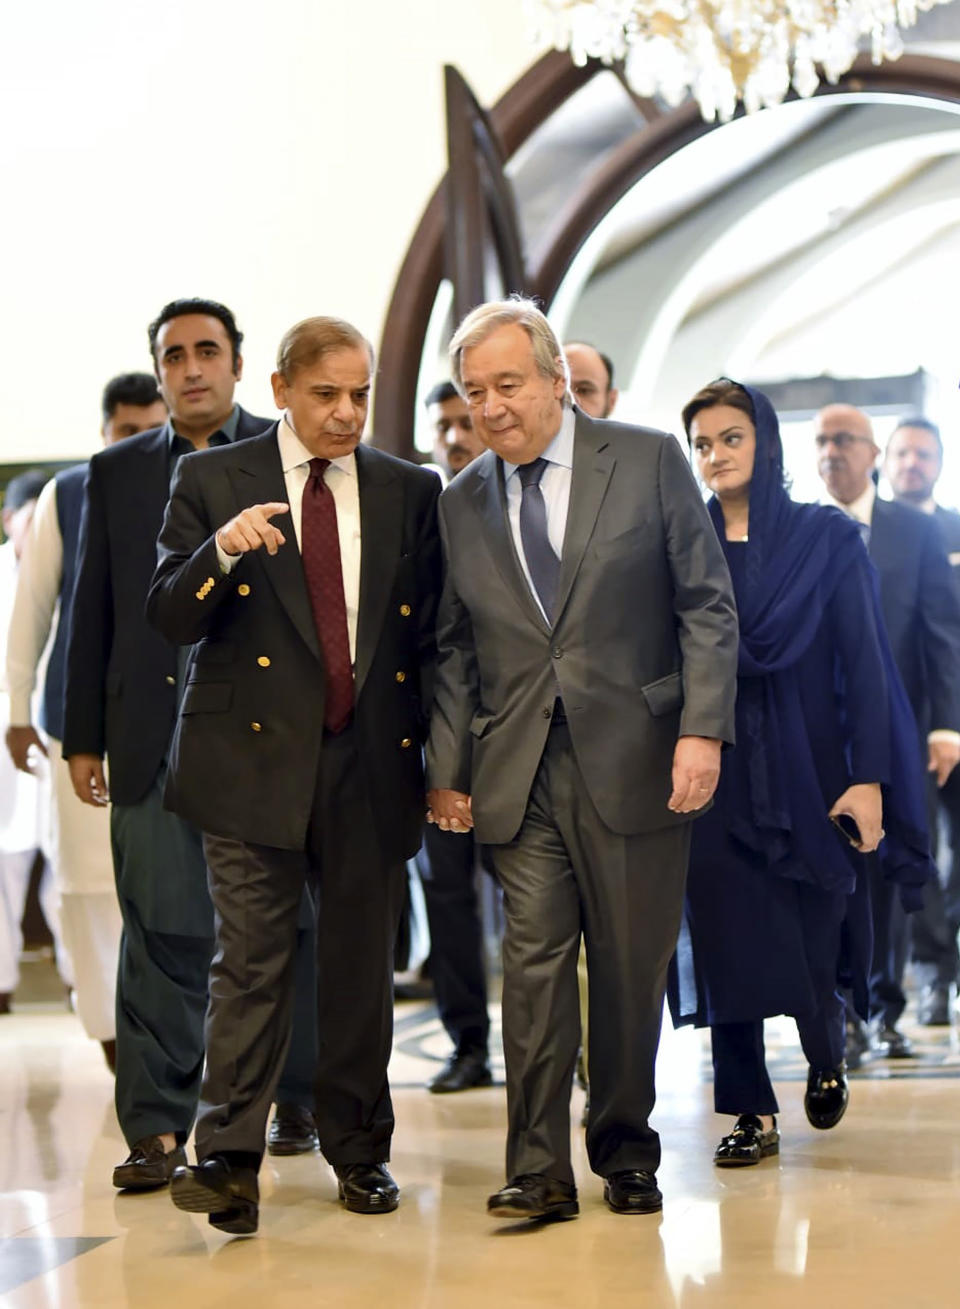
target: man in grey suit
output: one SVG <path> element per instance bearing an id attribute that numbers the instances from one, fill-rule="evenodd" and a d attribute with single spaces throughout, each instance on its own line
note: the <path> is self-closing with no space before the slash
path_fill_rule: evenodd
<path id="1" fill-rule="evenodd" d="M 531 301 L 515 299 L 481 306 L 464 319 L 450 346 L 453 374 L 488 450 L 450 484 L 440 501 L 447 573 L 438 626 L 438 674 L 428 753 L 429 817 L 447 830 L 470 830 L 490 846 L 505 905 L 503 1031 L 508 1093 L 507 1186 L 488 1199 L 488 1212 L 501 1217 L 570 1217 L 579 1212 L 570 1157 L 569 1096 L 580 1033 L 576 964 L 582 932 L 589 965 L 591 1104 L 585 1139 L 592 1169 L 605 1179 L 604 1198 L 616 1212 L 649 1213 L 663 1206 L 655 1178 L 660 1140 L 649 1125 L 665 978 L 680 923 L 692 816 L 710 802 L 719 775 L 721 743 L 732 742 L 738 628 L 729 578 L 719 543 L 680 446 L 667 434 L 588 418 L 569 403 L 567 366 L 552 328 Z"/>

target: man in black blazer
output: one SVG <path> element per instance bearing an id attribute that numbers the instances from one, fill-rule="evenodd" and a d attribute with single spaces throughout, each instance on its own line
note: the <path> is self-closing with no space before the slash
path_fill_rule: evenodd
<path id="1" fill-rule="evenodd" d="M 183 673 L 176 647 L 148 625 L 144 611 L 171 475 L 183 451 L 242 441 L 268 426 L 234 404 L 234 389 L 242 371 L 241 337 L 230 309 L 210 300 L 182 300 L 169 303 L 148 330 L 159 387 L 171 414 L 167 423 L 94 454 L 89 464 L 81 529 L 81 544 L 68 641 L 63 746 L 75 792 L 86 804 L 111 805 L 111 835 L 117 890 L 123 921 L 117 992 L 116 1106 L 131 1153 L 114 1171 L 114 1186 L 142 1189 L 165 1185 L 175 1164 L 185 1161 L 183 1146 L 195 1115 L 204 1055 L 203 1027 L 214 922 L 199 832 L 162 809 L 162 791 Z M 295 1047 L 301 1063 L 289 1069 L 283 1094 L 310 1120 L 315 1040 L 312 1013 L 303 1008 L 304 1035 Z M 304 990 L 309 993 L 312 948 L 304 942 Z M 315 1149 L 314 1127 L 308 1120 L 303 1145 Z M 303 933 L 310 934 L 309 914 L 305 911 Z"/>
<path id="2" fill-rule="evenodd" d="M 960 602 L 938 528 L 930 518 L 905 505 L 878 499 L 872 473 L 879 452 L 868 415 L 852 406 L 838 403 L 822 409 L 814 421 L 818 468 L 831 501 L 862 524 L 871 558 L 878 572 L 882 609 L 895 660 L 925 744 L 929 771 L 942 788 L 960 757 Z M 880 877 L 878 861 L 872 861 L 871 893 L 874 931 L 874 948 L 871 987 L 874 1052 L 893 1059 L 913 1054 L 908 1038 L 896 1026 L 907 1004 L 902 985 L 908 942 L 907 922 L 893 883 Z M 857 1032 L 850 1032 L 848 1052 L 856 1060 Z"/>
<path id="3" fill-rule="evenodd" d="M 373 368 L 372 348 L 343 320 L 313 317 L 291 328 L 281 343 L 272 385 L 282 421 L 242 446 L 188 456 L 178 468 L 163 528 L 147 613 L 168 640 L 194 646 L 172 752 L 165 802 L 202 831 L 217 922 L 201 1111 L 196 1132 L 198 1166 L 175 1170 L 170 1191 L 175 1204 L 232 1233 L 252 1233 L 258 1223 L 258 1176 L 268 1107 L 289 1040 L 294 934 L 303 884 L 314 881 L 318 900 L 318 1018 L 317 1121 L 321 1148 L 337 1174 L 339 1198 L 349 1210 L 377 1214 L 395 1209 L 399 1192 L 387 1168 L 394 1120 L 386 1072 L 391 1046 L 393 949 L 406 878 L 405 862 L 419 847 L 424 809 L 421 748 L 425 733 L 439 564 L 436 507 L 440 484 L 436 475 L 361 444 Z"/>
<path id="4" fill-rule="evenodd" d="M 933 786 L 931 828 L 936 847 L 942 826 L 947 834 L 948 855 L 939 860 L 941 877 L 925 886 L 923 908 L 911 919 L 911 959 L 914 976 L 920 987 L 916 1012 L 921 1025 L 940 1026 L 949 1025 L 960 976 L 958 937 L 960 930 L 960 770 L 954 770 L 941 788 Z M 955 579 L 960 587 L 960 514 L 935 503 L 934 492 L 944 464 L 942 440 L 937 424 L 917 414 L 901 420 L 889 439 L 884 460 L 884 472 L 897 501 L 931 516 L 939 528 Z"/>
<path id="5" fill-rule="evenodd" d="M 660 1140 L 649 1122 L 666 974 L 681 921 L 692 815 L 710 802 L 719 776 L 722 741 L 732 741 L 738 639 L 735 606 L 723 553 L 684 454 L 673 436 L 589 417 L 570 405 L 567 365 L 549 322 L 530 301 L 516 299 L 481 306 L 465 318 L 450 343 L 453 375 L 488 450 L 451 483 L 440 500 L 446 571 L 439 621 L 436 691 L 427 756 L 431 814 L 446 831 L 472 830 L 489 848 L 504 895 L 503 1030 L 508 1102 L 507 1185 L 488 1199 L 488 1212 L 501 1218 L 573 1217 L 579 1209 L 570 1156 L 570 1091 L 580 1037 L 576 962 L 583 934 L 590 976 L 590 1102 L 586 1142 L 591 1168 L 604 1179 L 605 1200 L 616 1213 L 651 1214 L 663 1206 L 655 1178 Z"/>

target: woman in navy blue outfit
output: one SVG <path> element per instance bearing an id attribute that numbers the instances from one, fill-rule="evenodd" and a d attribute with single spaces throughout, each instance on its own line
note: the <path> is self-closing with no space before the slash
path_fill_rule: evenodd
<path id="1" fill-rule="evenodd" d="M 711 1026 L 716 1111 L 738 1119 L 714 1153 L 718 1166 L 750 1165 L 779 1151 L 778 1103 L 764 1062 L 763 1019 L 780 1014 L 794 1015 L 809 1069 L 804 1108 L 813 1127 L 833 1128 L 846 1110 L 845 1019 L 839 984 L 851 985 L 859 1008 L 865 1009 L 870 945 L 866 860 L 881 858 L 885 873 L 900 882 L 908 905 L 931 870 L 916 729 L 888 648 L 878 604 L 875 577 L 857 524 L 833 508 L 793 503 L 785 487 L 777 416 L 763 393 L 722 379 L 697 393 L 682 414 L 698 472 L 713 495 L 708 506 L 731 569 L 741 626 L 736 746 L 725 752 L 714 807 L 694 824 L 685 921 L 673 971 L 670 999 L 675 1022 Z"/>

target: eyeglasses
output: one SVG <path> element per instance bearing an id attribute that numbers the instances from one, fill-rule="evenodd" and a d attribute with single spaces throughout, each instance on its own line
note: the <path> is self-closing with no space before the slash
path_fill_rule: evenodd
<path id="1" fill-rule="evenodd" d="M 873 444 L 872 438 L 847 432 L 840 432 L 829 434 L 817 434 L 815 438 L 815 444 L 818 450 L 822 450 L 832 444 L 839 450 L 844 450 L 849 448 L 857 442 L 862 442 Z"/>

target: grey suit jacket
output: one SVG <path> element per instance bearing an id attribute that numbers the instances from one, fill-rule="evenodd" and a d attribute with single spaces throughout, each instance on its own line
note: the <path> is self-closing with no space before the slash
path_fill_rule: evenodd
<path id="1" fill-rule="evenodd" d="M 563 550 L 556 624 L 550 630 L 525 582 L 507 520 L 502 462 L 488 451 L 460 474 L 441 495 L 440 512 L 447 575 L 439 615 L 437 682 L 427 755 L 428 785 L 472 792 L 476 838 L 484 843 L 504 843 L 516 836 L 548 732 L 554 698 L 562 695 L 576 757 L 597 810 L 606 825 L 622 835 L 650 831 L 690 818 L 668 811 L 673 752 L 679 733 L 733 741 L 738 632 L 732 588 L 722 550 L 682 450 L 674 438 L 660 432 L 590 419 L 577 411 L 570 501 Z"/>

